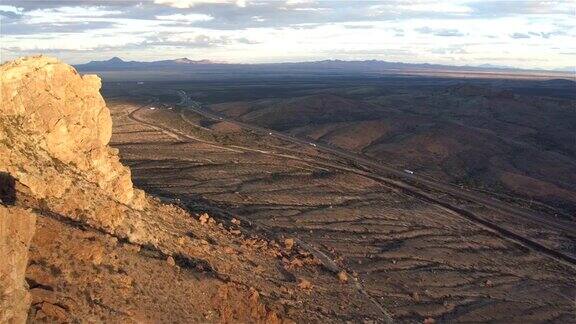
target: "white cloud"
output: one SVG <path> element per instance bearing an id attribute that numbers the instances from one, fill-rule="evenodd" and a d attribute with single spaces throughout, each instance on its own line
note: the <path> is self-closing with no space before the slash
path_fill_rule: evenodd
<path id="1" fill-rule="evenodd" d="M 92 7 L 77 7 L 63 7 L 51 9 L 39 9 L 30 11 L 25 14 L 28 17 L 46 21 L 52 20 L 56 20 L 60 19 L 64 21 L 69 18 L 92 17 L 100 17 L 113 15 L 117 15 L 122 12 L 118 10 L 107 10 L 101 7 L 96 6 Z"/>
<path id="2" fill-rule="evenodd" d="M 274 1 L 256 0 L 241 1 L 229 0 L 156 0 L 157 5 L 147 5 L 127 7 L 101 6 L 71 7 L 67 5 L 50 9 L 29 8 L 21 9 L 13 5 L 0 6 L 0 11 L 7 12 L 8 19 L 2 21 L 2 59 L 43 51 L 60 54 L 75 63 L 79 60 L 102 59 L 117 55 L 131 59 L 160 59 L 178 57 L 204 58 L 234 62 L 268 62 L 333 59 L 374 59 L 420 63 L 466 64 L 477 65 L 484 63 L 532 68 L 554 68 L 574 65 L 572 53 L 576 52 L 576 23 L 571 15 L 561 13 L 558 6 L 545 6 L 543 1 L 539 1 L 540 14 L 535 8 L 526 8 L 509 1 L 507 6 L 499 2 L 460 0 L 437 2 L 425 0 L 370 2 L 378 7 L 362 2 L 291 0 Z M 509 9 L 509 14 L 498 12 Z"/>
<path id="3" fill-rule="evenodd" d="M 435 1 L 433 2 L 411 3 L 396 5 L 397 8 L 408 11 L 434 12 L 449 13 L 468 13 L 472 12 L 472 9 L 464 4 L 452 3 L 444 3 Z"/>
<path id="4" fill-rule="evenodd" d="M 188 14 L 182 14 L 162 15 L 156 16 L 157 19 L 162 20 L 181 21 L 190 22 L 209 21 L 213 19 L 213 17 L 209 15 L 203 14 L 199 14 L 192 13 Z"/>
<path id="5" fill-rule="evenodd" d="M 13 6 L 1 5 L 0 6 L 0 11 L 8 12 L 16 14 L 20 14 L 22 11 L 22 10 L 18 8 Z"/>
<path id="6" fill-rule="evenodd" d="M 286 5 L 291 6 L 296 5 L 309 4 L 316 3 L 316 1 L 314 0 L 286 0 Z"/>
<path id="7" fill-rule="evenodd" d="M 232 4 L 236 5 L 240 7 L 246 7 L 246 0 L 154 0 L 154 4 L 159 4 L 166 5 L 182 9 L 187 8 L 191 8 L 198 5 L 203 4 Z"/>

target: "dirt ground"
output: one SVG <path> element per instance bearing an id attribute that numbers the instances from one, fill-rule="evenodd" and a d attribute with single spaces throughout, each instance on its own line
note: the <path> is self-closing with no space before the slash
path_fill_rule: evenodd
<path id="1" fill-rule="evenodd" d="M 576 269 L 510 241 L 439 207 L 398 191 L 375 179 L 347 170 L 350 166 L 335 158 L 315 152 L 312 147 L 303 147 L 232 127 L 205 127 L 199 117 L 189 113 L 182 114 L 176 109 L 137 109 L 140 105 L 120 100 L 107 101 L 113 114 L 114 132 L 111 145 L 119 149 L 124 164 L 130 166 L 135 184 L 150 193 L 182 202 L 191 210 L 207 210 L 224 220 L 235 217 L 260 229 L 278 236 L 294 237 L 300 242 L 324 253 L 357 279 L 368 296 L 400 322 L 422 321 L 430 317 L 441 322 L 551 322 L 566 323 L 574 321 L 574 299 L 576 295 Z M 554 233 L 540 233 L 544 236 L 554 237 Z M 333 168 L 330 163 L 344 166 Z M 349 319 L 358 319 L 350 313 Z"/>

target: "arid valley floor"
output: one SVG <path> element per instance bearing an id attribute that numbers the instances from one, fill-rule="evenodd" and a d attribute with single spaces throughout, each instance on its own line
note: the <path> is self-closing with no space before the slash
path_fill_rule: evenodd
<path id="1" fill-rule="evenodd" d="M 576 134 L 573 82 L 566 79 L 479 79 L 430 76 L 319 75 L 275 74 L 222 78 L 223 67 L 185 63 L 201 80 L 177 81 L 105 81 L 48 56 L 21 58 L 0 66 L 0 251 L 0 322 L 63 323 L 291 323 L 572 323 L 576 286 L 576 229 L 574 225 L 576 152 L 570 142 Z M 244 71 L 258 72 L 259 67 L 239 66 Z M 202 68 L 219 73 L 202 75 Z"/>
<path id="2" fill-rule="evenodd" d="M 461 324 L 576 324 L 576 0 L 0 0 L 0 324 Z"/>
<path id="3" fill-rule="evenodd" d="M 185 85 L 148 82 L 139 86 L 132 82 L 105 84 L 104 94 L 113 117 L 113 136 L 111 145 L 119 149 L 122 161 L 131 168 L 135 184 L 146 191 L 196 212 L 208 211 L 220 219 L 240 219 L 244 228 L 280 240 L 289 237 L 325 262 L 324 268 L 344 269 L 357 279 L 358 288 L 372 303 L 398 321 L 420 321 L 430 317 L 443 322 L 516 322 L 552 322 L 567 323 L 573 321 L 576 277 L 573 227 L 570 220 L 546 216 L 548 223 L 521 217 L 522 208 L 511 202 L 509 213 L 412 181 L 406 181 L 371 165 L 366 165 L 305 141 L 293 141 L 272 130 L 249 127 L 211 112 L 202 113 Z"/>

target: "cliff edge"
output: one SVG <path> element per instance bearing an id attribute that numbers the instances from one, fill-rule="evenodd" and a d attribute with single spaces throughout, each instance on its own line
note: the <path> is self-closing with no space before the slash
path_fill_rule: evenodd
<path id="1" fill-rule="evenodd" d="M 30 194 L 36 197 L 62 196 L 72 183 L 55 179 L 56 175 L 41 174 L 40 170 L 21 170 L 23 161 L 18 158 L 25 154 L 15 154 L 15 150 L 25 153 L 26 148 L 44 152 L 46 156 L 70 167 L 113 197 L 119 202 L 138 208 L 142 208 L 143 196 L 140 191 L 133 189 L 129 170 L 119 162 L 118 151 L 108 146 L 112 130 L 112 122 L 109 110 L 99 92 L 101 85 L 100 79 L 94 75 L 79 75 L 72 67 L 53 58 L 41 57 L 23 58 L 0 66 L 2 104 L 0 108 L 2 127 L 0 131 L 0 140 L 5 144 L 0 154 L 0 171 L 6 171 L 16 176 L 20 182 L 30 190 Z M 6 145 L 10 145 L 12 154 L 7 154 Z M 7 133 L 11 129 L 18 133 Z"/>

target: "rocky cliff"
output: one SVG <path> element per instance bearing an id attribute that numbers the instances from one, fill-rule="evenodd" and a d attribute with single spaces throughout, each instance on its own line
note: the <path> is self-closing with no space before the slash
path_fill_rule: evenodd
<path id="1" fill-rule="evenodd" d="M 121 232 L 127 237 L 139 223 L 136 218 L 132 221 L 126 219 L 130 212 L 141 210 L 146 207 L 146 199 L 143 192 L 133 188 L 129 169 L 120 164 L 117 151 L 107 146 L 111 133 L 111 120 L 110 113 L 99 93 L 100 81 L 97 76 L 81 76 L 71 67 L 52 58 L 36 57 L 20 59 L 0 66 L 0 257 L 5 260 L 0 267 L 0 322 L 25 322 L 30 301 L 24 280 L 28 256 L 28 248 L 32 238 L 38 213 L 50 213 L 86 223 L 109 232 Z M 125 229 L 118 229 L 122 224 Z"/>
<path id="2" fill-rule="evenodd" d="M 119 162 L 118 151 L 107 146 L 111 136 L 112 124 L 110 113 L 99 93 L 101 83 L 99 77 L 92 75 L 80 76 L 73 68 L 52 58 L 42 57 L 20 59 L 6 64 L 0 67 L 2 103 L 0 108 L 2 127 L 0 131 L 0 139 L 4 145 L 1 152 L 5 153 L 8 145 L 11 154 L 0 154 L 0 170 L 14 175 L 35 197 L 61 197 L 72 184 L 56 175 L 42 174 L 42 170 L 21 170 L 26 162 L 21 159 L 30 148 L 35 152 L 40 152 L 55 163 L 61 163 L 68 166 L 120 202 L 138 208 L 142 208 L 143 199 L 141 192 L 133 189 L 129 170 Z"/>
<path id="3" fill-rule="evenodd" d="M 100 79 L 94 75 L 81 76 L 71 67 L 53 58 L 41 57 L 23 58 L 0 66 L 0 90 L 2 101 L 0 108 L 0 171 L 14 179 L 15 200 L 27 201 L 28 205 L 86 223 L 106 231 L 130 237 L 134 240 L 150 236 L 142 233 L 138 212 L 146 209 L 147 201 L 143 192 L 133 188 L 129 170 L 119 162 L 118 151 L 107 145 L 111 135 L 111 120 L 110 113 L 99 92 Z"/>
<path id="4" fill-rule="evenodd" d="M 0 257 L 2 261 L 0 263 L 0 323 L 24 323 L 27 316 L 28 308 L 30 305 L 30 295 L 25 283 L 24 277 L 28 259 L 28 251 L 30 243 L 35 227 L 36 216 L 31 211 L 16 207 L 7 207 L 0 205 Z"/>

